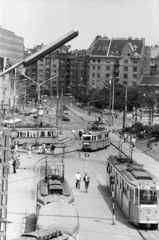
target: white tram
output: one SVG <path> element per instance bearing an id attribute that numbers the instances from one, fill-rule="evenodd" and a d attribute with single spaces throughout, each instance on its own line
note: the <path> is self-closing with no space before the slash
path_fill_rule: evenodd
<path id="1" fill-rule="evenodd" d="M 110 144 L 110 131 L 108 127 L 102 122 L 94 122 L 88 125 L 87 130 L 84 131 L 82 135 L 82 150 L 85 151 L 93 151 L 102 149 L 108 147 Z"/>
<path id="2" fill-rule="evenodd" d="M 28 143 L 35 144 L 37 143 L 42 144 L 44 141 L 46 144 L 57 143 L 59 142 L 58 133 L 58 129 L 54 127 L 52 128 L 46 128 L 38 127 L 40 128 L 32 127 L 26 127 L 22 126 L 24 127 L 16 127 L 15 129 L 17 130 L 18 134 L 16 138 L 14 140 L 16 143 L 17 141 L 19 145 L 21 145 L 27 142 Z"/>
<path id="3" fill-rule="evenodd" d="M 124 214 L 130 221 L 136 225 L 146 225 L 147 228 L 149 228 L 153 225 L 157 225 L 159 221 L 159 181 L 149 172 L 143 168 L 143 165 L 140 165 L 135 162 L 130 162 L 130 159 L 126 158 L 122 158 L 115 156 L 110 156 L 107 160 L 106 169 L 107 181 L 107 185 L 110 192 L 112 191 L 112 186 L 110 182 L 110 179 L 113 175 L 114 179 L 114 196 L 117 202 Z"/>

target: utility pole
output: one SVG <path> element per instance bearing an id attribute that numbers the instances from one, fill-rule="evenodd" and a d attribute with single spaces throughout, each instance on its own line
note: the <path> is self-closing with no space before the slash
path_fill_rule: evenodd
<path id="1" fill-rule="evenodd" d="M 57 100 L 56 113 L 56 126 L 57 128 L 59 124 L 58 117 L 58 112 L 59 108 L 58 110 L 59 100 L 59 93 L 58 95 L 59 88 L 57 86 Z"/>
<path id="2" fill-rule="evenodd" d="M 7 221 L 7 212 L 8 194 L 8 164 L 9 144 L 10 134 L 10 130 L 6 129 L 4 132 L 3 139 L 2 137 L 3 142 L 2 144 L 3 148 L 2 166 L 1 178 L 0 191 L 0 200 L 1 198 L 0 205 L 0 240 L 6 240 Z"/>

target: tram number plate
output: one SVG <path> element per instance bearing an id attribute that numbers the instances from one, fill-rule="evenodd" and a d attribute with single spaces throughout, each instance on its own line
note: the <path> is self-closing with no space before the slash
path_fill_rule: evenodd
<path id="1" fill-rule="evenodd" d="M 85 154 L 85 157 L 88 158 L 89 158 L 89 154 Z"/>

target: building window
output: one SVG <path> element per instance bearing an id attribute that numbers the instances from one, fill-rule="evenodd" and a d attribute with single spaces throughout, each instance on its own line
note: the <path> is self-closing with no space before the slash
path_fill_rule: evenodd
<path id="1" fill-rule="evenodd" d="M 100 66 L 98 66 L 98 70 L 100 70 Z"/>
<path id="2" fill-rule="evenodd" d="M 128 78 L 128 74 L 124 74 L 124 78 L 127 79 Z"/>
<path id="3" fill-rule="evenodd" d="M 95 63 L 95 59 L 93 59 L 93 63 Z"/>
<path id="4" fill-rule="evenodd" d="M 124 71 L 127 72 L 128 71 L 128 67 L 124 67 Z"/>
<path id="5" fill-rule="evenodd" d="M 100 78 L 100 73 L 97 73 L 97 77 Z"/>
<path id="6" fill-rule="evenodd" d="M 109 78 L 110 76 L 110 74 L 108 72 L 106 75 L 106 78 Z"/>
<path id="7" fill-rule="evenodd" d="M 54 64 L 53 63 L 53 68 L 56 68 L 58 66 Z"/>
<path id="8" fill-rule="evenodd" d="M 102 60 L 98 59 L 98 63 L 100 63 L 100 61 Z"/>
<path id="9" fill-rule="evenodd" d="M 126 59 L 125 58 L 124 63 L 128 63 L 128 60 Z"/>
<path id="10" fill-rule="evenodd" d="M 137 79 L 137 74 L 133 74 L 133 79 Z"/>
<path id="11" fill-rule="evenodd" d="M 92 73 L 92 77 L 94 78 L 95 77 L 95 73 Z"/>
<path id="12" fill-rule="evenodd" d="M 95 70 L 95 66 L 91 66 L 93 67 L 93 70 Z"/>
<path id="13" fill-rule="evenodd" d="M 135 58 L 133 61 L 134 64 L 137 64 L 138 62 L 137 58 L 136 60 Z"/>
<path id="14" fill-rule="evenodd" d="M 137 72 L 137 67 L 133 67 L 133 72 Z"/>
<path id="15" fill-rule="evenodd" d="M 95 85 L 95 81 L 93 79 L 92 84 L 93 85 Z"/>
<path id="16" fill-rule="evenodd" d="M 106 70 L 110 70 L 110 67 L 108 66 L 106 66 Z"/>
<path id="17" fill-rule="evenodd" d="M 136 86 L 136 82 L 133 82 L 133 86 Z"/>

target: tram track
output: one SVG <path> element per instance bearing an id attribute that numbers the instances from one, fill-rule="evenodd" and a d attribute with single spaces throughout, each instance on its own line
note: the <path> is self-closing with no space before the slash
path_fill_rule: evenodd
<path id="1" fill-rule="evenodd" d="M 159 231 L 156 229 L 142 229 L 136 226 L 135 227 L 136 229 L 143 240 L 158 240 L 159 238 Z M 113 152 L 115 152 L 114 156 L 115 154 L 116 156 L 119 152 L 128 157 L 129 157 L 129 150 L 123 146 L 122 147 L 122 151 L 119 147 L 119 143 L 117 147 L 117 142 L 113 142 L 113 138 L 110 144 L 111 144 L 111 150 L 109 147 L 106 149 L 104 150 L 110 155 L 112 155 L 112 149 L 113 147 Z M 99 176 L 98 176 L 100 184 L 102 185 L 106 184 L 105 181 L 102 176 L 101 176 L 95 163 L 93 160 L 89 159 L 89 161 L 93 166 L 95 174 L 100 175 L 100 179 Z M 106 163 L 102 160 L 97 152 L 93 152 L 97 157 L 103 166 Z M 81 121 L 86 122 L 83 118 L 78 116 L 77 114 L 73 112 L 73 114 L 77 116 Z M 151 156 L 155 161 L 159 162 L 159 160 Z M 140 148 L 136 147 L 142 151 L 140 152 L 146 153 Z M 123 211 L 119 208 L 121 211 L 121 212 Z M 101 149 L 100 151 L 102 151 Z"/>

